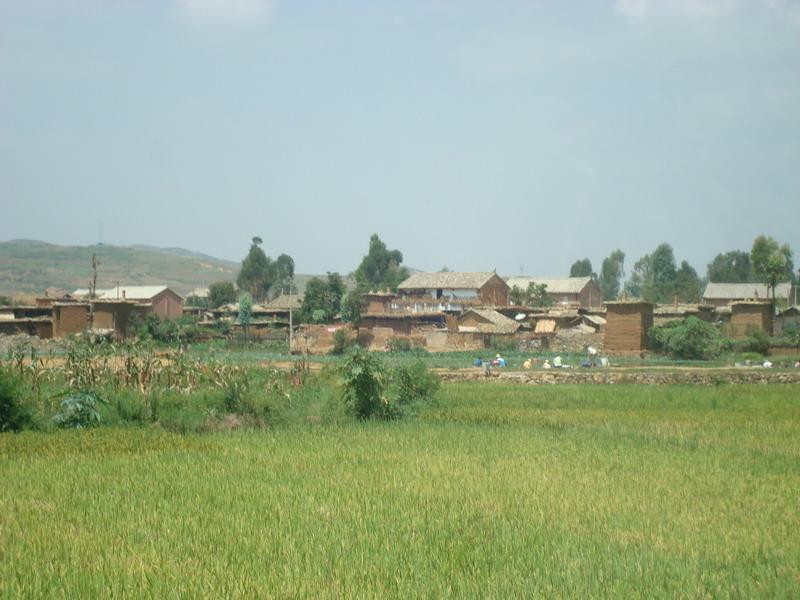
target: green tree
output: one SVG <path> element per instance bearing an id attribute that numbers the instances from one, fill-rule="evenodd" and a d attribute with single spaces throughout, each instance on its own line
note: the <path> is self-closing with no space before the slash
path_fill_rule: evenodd
<path id="1" fill-rule="evenodd" d="M 273 291 L 277 292 L 275 295 L 296 293 L 296 287 L 294 284 L 294 279 L 295 265 L 292 257 L 286 254 L 280 254 L 277 258 L 274 264 L 275 268 L 275 282 Z"/>
<path id="2" fill-rule="evenodd" d="M 302 306 L 298 315 L 299 320 L 303 322 L 329 322 L 340 312 L 342 298 L 346 289 L 340 274 L 328 272 L 326 281 L 316 276 L 307 282 Z"/>
<path id="3" fill-rule="evenodd" d="M 668 244 L 662 242 L 651 255 L 651 268 L 655 302 L 670 302 L 675 291 L 677 274 L 676 263 L 672 247 Z"/>
<path id="4" fill-rule="evenodd" d="M 517 286 L 513 286 L 509 294 L 509 298 L 513 304 L 520 306 L 548 307 L 553 305 L 552 297 L 547 293 L 547 284 L 537 284 L 534 282 L 530 282 L 527 288 L 523 290 Z"/>
<path id="5" fill-rule="evenodd" d="M 771 289 L 771 298 L 775 298 L 775 288 L 778 283 L 793 280 L 793 254 L 788 244 L 779 245 L 773 238 L 760 235 L 754 240 L 751 252 L 751 261 L 754 274 Z"/>
<path id="6" fill-rule="evenodd" d="M 519 306 L 525 306 L 528 301 L 527 290 L 524 290 L 514 284 L 509 293 L 509 299 L 512 304 Z"/>
<path id="7" fill-rule="evenodd" d="M 651 258 L 648 253 L 634 263 L 633 269 L 629 278 L 625 285 L 625 292 L 631 296 L 639 298 L 645 298 L 646 292 L 646 288 L 651 285 L 652 278 L 651 269 Z"/>
<path id="8" fill-rule="evenodd" d="M 538 284 L 531 282 L 528 287 L 527 292 L 528 301 L 526 305 L 541 307 L 549 307 L 553 305 L 552 297 L 547 293 L 547 284 Z"/>
<path id="9" fill-rule="evenodd" d="M 744 251 L 734 250 L 724 253 L 718 254 L 707 267 L 707 279 L 712 282 L 737 283 L 744 283 L 753 281 L 753 276 L 751 264 L 750 255 Z"/>
<path id="10" fill-rule="evenodd" d="M 604 300 L 612 300 L 617 298 L 619 294 L 622 280 L 624 276 L 624 263 L 625 255 L 621 250 L 617 249 L 610 254 L 607 258 L 603 260 L 599 281 L 599 283 Z"/>
<path id="11" fill-rule="evenodd" d="M 273 261 L 267 256 L 261 248 L 262 241 L 260 237 L 254 237 L 248 254 L 243 261 L 237 280 L 237 284 L 240 290 L 249 291 L 254 301 L 259 302 L 267 298 L 271 287 L 275 281 L 275 270 Z"/>
<path id="12" fill-rule="evenodd" d="M 584 258 L 584 259 L 575 261 L 571 266 L 570 271 L 570 277 L 585 277 L 589 276 L 595 278 L 597 274 L 593 273 L 591 262 L 589 258 Z"/>
<path id="13" fill-rule="evenodd" d="M 675 288 L 677 273 L 673 251 L 669 244 L 661 243 L 653 252 L 642 257 L 634 264 L 634 268 L 626 288 L 631 295 L 640 297 L 647 301 L 665 303 L 671 301 Z"/>
<path id="14" fill-rule="evenodd" d="M 684 259 L 676 273 L 675 286 L 675 293 L 681 302 L 696 303 L 700 301 L 702 283 L 694 268 Z"/>
<path id="15" fill-rule="evenodd" d="M 214 308 L 227 304 L 236 302 L 236 291 L 233 283 L 228 281 L 214 282 L 209 286 L 208 297 L 208 303 L 209 307 Z"/>
<path id="16" fill-rule="evenodd" d="M 399 250 L 388 250 L 385 243 L 381 241 L 377 234 L 373 234 L 370 239 L 368 254 L 364 257 L 354 273 L 358 289 L 363 292 L 374 290 L 390 289 L 396 291 L 399 284 L 409 277 L 408 269 L 401 266 L 403 255 Z"/>
<path id="17" fill-rule="evenodd" d="M 362 295 L 356 288 L 346 293 L 342 299 L 341 306 L 341 314 L 344 321 L 351 323 L 357 327 L 360 322 L 362 309 L 363 307 Z"/>
<path id="18" fill-rule="evenodd" d="M 239 303 L 238 320 L 243 329 L 246 339 L 248 334 L 249 329 L 252 319 L 252 311 L 253 299 L 248 292 L 243 292 L 239 298 Z"/>

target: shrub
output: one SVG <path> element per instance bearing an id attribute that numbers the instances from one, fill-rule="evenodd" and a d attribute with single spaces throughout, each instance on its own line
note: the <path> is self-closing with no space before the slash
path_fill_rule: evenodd
<path id="1" fill-rule="evenodd" d="M 660 326 L 653 327 L 650 331 L 650 340 L 654 350 L 670 355 L 674 358 L 712 360 L 731 348 L 731 342 L 723 336 L 717 326 L 699 319 L 694 316 L 690 316 L 681 322 L 675 322 Z"/>
<path id="2" fill-rule="evenodd" d="M 746 352 L 757 353 L 761 355 L 768 355 L 770 344 L 770 337 L 760 328 L 751 326 L 747 329 L 745 338 L 740 342 L 739 347 L 740 351 Z"/>
<path id="3" fill-rule="evenodd" d="M 429 371 L 422 360 L 415 360 L 410 365 L 398 367 L 395 371 L 393 379 L 396 387 L 396 395 L 398 404 L 402 406 L 417 402 L 429 401 L 434 397 L 440 386 L 439 378 L 433 373 Z"/>
<path id="4" fill-rule="evenodd" d="M 188 314 L 176 319 L 162 319 L 154 314 L 149 314 L 143 319 L 132 319 L 132 328 L 140 339 L 151 339 L 164 343 L 176 343 L 185 344 L 195 342 L 200 336 L 201 332 L 196 319 Z"/>
<path id="5" fill-rule="evenodd" d="M 392 418 L 397 415 L 395 410 L 383 396 L 386 380 L 386 373 L 385 368 L 381 360 L 361 347 L 355 347 L 350 353 L 340 368 L 343 379 L 343 401 L 350 411 L 359 419 L 380 418 Z"/>
<path id="6" fill-rule="evenodd" d="M 389 340 L 388 345 L 389 350 L 393 352 L 410 352 L 412 349 L 412 345 L 411 341 L 407 338 L 402 338 L 394 337 Z"/>
<path id="7" fill-rule="evenodd" d="M 210 366 L 213 384 L 223 392 L 224 406 L 227 411 L 232 413 L 241 412 L 244 407 L 244 403 L 250 391 L 250 381 L 247 370 L 243 367 L 236 365 L 230 365 L 222 363 Z"/>
<path id="8" fill-rule="evenodd" d="M 9 371 L 5 369 L 0 369 L 0 432 L 11 431 L 19 431 L 33 426 L 33 416 L 31 411 L 28 406 L 24 403 L 20 390 L 19 380 Z"/>
<path id="9" fill-rule="evenodd" d="M 73 394 L 63 399 L 58 412 L 53 418 L 54 423 L 59 427 L 80 429 L 99 425 L 101 421 L 101 417 L 97 404 L 106 402 L 94 394 L 85 391 Z"/>
<path id="10" fill-rule="evenodd" d="M 339 356 L 345 354 L 349 348 L 354 345 L 348 337 L 347 332 L 343 329 L 339 329 L 335 331 L 333 336 L 334 344 L 329 354 Z"/>

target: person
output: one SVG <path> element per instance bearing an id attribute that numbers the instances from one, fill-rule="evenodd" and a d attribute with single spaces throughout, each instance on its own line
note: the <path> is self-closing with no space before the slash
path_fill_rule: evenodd
<path id="1" fill-rule="evenodd" d="M 498 353 L 496 356 L 494 363 L 499 367 L 506 367 L 506 360 Z"/>
<path id="2" fill-rule="evenodd" d="M 548 359 L 545 359 L 543 366 L 544 369 L 550 369 L 551 367 L 551 366 Z"/>
<path id="3" fill-rule="evenodd" d="M 525 360 L 523 364 L 523 368 L 527 370 L 531 369 L 532 365 L 532 362 L 530 358 L 529 358 Z"/>
<path id="4" fill-rule="evenodd" d="M 794 366 L 796 368 L 800 368 L 800 361 L 797 361 Z"/>
<path id="5" fill-rule="evenodd" d="M 554 358 L 553 363 L 553 367 L 556 368 L 560 368 L 563 366 L 562 363 L 562 359 L 559 354 Z"/>
<path id="6" fill-rule="evenodd" d="M 765 368 L 772 368 L 773 364 L 771 361 L 765 359 L 762 364 L 762 367 Z"/>
<path id="7" fill-rule="evenodd" d="M 595 360 L 597 356 L 598 352 L 597 349 L 592 346 L 588 346 L 587 351 L 588 356 L 591 368 L 595 366 Z"/>

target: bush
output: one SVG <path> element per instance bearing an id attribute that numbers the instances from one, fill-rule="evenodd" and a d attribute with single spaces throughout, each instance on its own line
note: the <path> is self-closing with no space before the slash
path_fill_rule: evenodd
<path id="1" fill-rule="evenodd" d="M 740 351 L 744 352 L 757 353 L 761 355 L 768 355 L 770 344 L 770 339 L 766 332 L 759 328 L 751 326 L 746 330 L 746 337 L 738 345 Z"/>
<path id="2" fill-rule="evenodd" d="M 361 347 L 355 347 L 348 356 L 340 368 L 344 386 L 343 400 L 349 411 L 359 419 L 380 418 L 393 418 L 397 416 L 393 406 L 383 396 L 386 380 L 386 370 L 381 360 Z"/>
<path id="3" fill-rule="evenodd" d="M 62 400 L 59 411 L 53 418 L 54 423 L 59 427 L 80 429 L 99 425 L 101 421 L 101 417 L 97 404 L 106 402 L 94 394 L 87 392 L 80 392 L 66 397 Z"/>
<path id="4" fill-rule="evenodd" d="M 354 345 L 348 337 L 346 330 L 342 329 L 339 329 L 335 331 L 333 336 L 334 344 L 329 354 L 339 356 L 345 354 L 349 348 L 350 348 Z"/>
<path id="5" fill-rule="evenodd" d="M 34 422 L 33 415 L 28 406 L 24 403 L 20 390 L 19 380 L 9 371 L 5 369 L 0 369 L 0 432 L 11 431 L 19 431 L 32 427 Z"/>
<path id="6" fill-rule="evenodd" d="M 716 358 L 731 348 L 731 342 L 723 336 L 718 327 L 694 316 L 690 316 L 681 322 L 675 322 L 660 326 L 654 327 L 650 330 L 650 340 L 654 350 L 667 354 L 674 358 L 682 359 L 709 360 Z"/>
<path id="7" fill-rule="evenodd" d="M 139 319 L 132 320 L 132 327 L 139 339 L 152 339 L 159 342 L 185 344 L 194 342 L 200 337 L 201 331 L 195 318 L 189 315 L 185 315 L 176 319 L 162 319 L 153 314 L 149 314 L 143 320 Z"/>
<path id="8" fill-rule="evenodd" d="M 415 360 L 410 365 L 398 367 L 395 371 L 393 377 L 396 388 L 397 402 L 401 407 L 416 402 L 430 401 L 434 397 L 440 386 L 439 378 L 427 369 L 425 363 L 421 360 Z"/>
<path id="9" fill-rule="evenodd" d="M 410 352 L 412 349 L 412 345 L 411 341 L 407 338 L 402 338 L 394 337 L 389 340 L 388 345 L 389 350 L 393 352 Z"/>

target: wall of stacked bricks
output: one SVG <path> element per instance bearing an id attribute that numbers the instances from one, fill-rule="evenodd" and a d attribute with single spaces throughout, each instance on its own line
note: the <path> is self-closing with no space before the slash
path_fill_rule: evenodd
<path id="1" fill-rule="evenodd" d="M 77 304 L 75 305 L 64 305 L 55 307 L 53 321 L 53 333 L 54 337 L 62 337 L 71 334 L 76 334 L 82 332 L 90 326 L 89 319 L 89 305 Z"/>
<path id="2" fill-rule="evenodd" d="M 759 329 L 771 336 L 773 331 L 772 324 L 773 305 L 770 303 L 735 303 L 731 305 L 731 318 L 729 324 L 729 335 L 735 339 L 740 339 L 746 337 L 751 329 Z"/>
<path id="3" fill-rule="evenodd" d="M 106 303 L 98 302 L 93 305 L 92 316 L 92 329 L 110 329 L 123 336 L 126 335 L 130 316 L 133 310 L 133 305 L 126 303 Z"/>
<path id="4" fill-rule="evenodd" d="M 647 335 L 649 330 L 653 325 L 653 306 L 645 303 L 617 303 L 607 305 L 606 323 L 604 342 L 604 351 L 613 354 L 638 353 L 647 349 L 648 345 Z"/>

